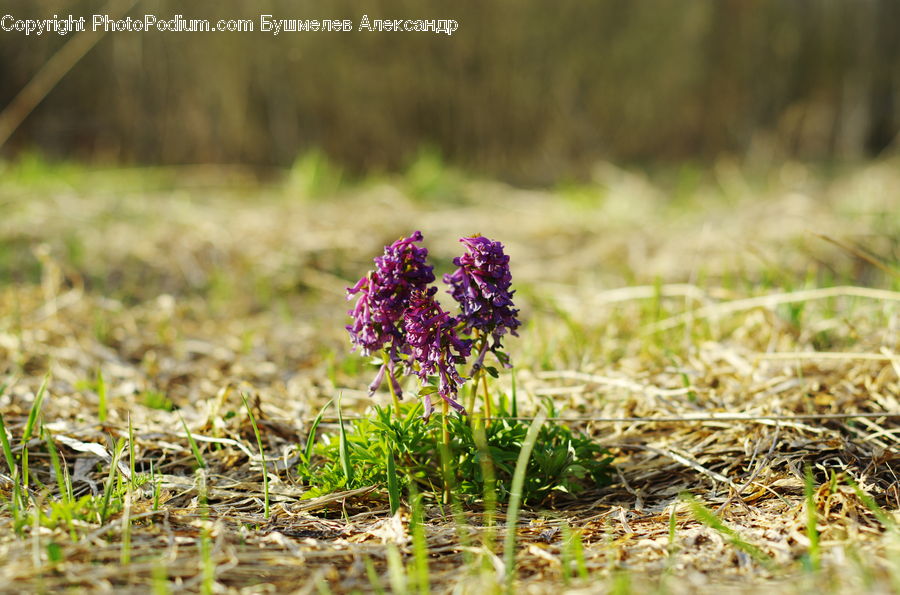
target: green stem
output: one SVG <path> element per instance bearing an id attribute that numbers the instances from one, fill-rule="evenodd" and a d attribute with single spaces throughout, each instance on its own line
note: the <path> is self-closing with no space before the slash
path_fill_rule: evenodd
<path id="1" fill-rule="evenodd" d="M 488 389 L 487 374 L 481 369 L 480 374 L 483 387 L 486 425 L 490 425 L 492 412 L 492 400 Z"/>
<path id="2" fill-rule="evenodd" d="M 475 373 L 474 384 L 474 393 L 477 394 L 478 381 L 482 381 L 484 392 L 484 413 L 486 426 L 490 424 L 492 413 L 492 404 L 487 384 L 486 373 L 483 366 Z M 488 340 L 488 336 L 476 330 L 477 336 L 478 354 L 484 348 L 485 344 Z"/>
<path id="3" fill-rule="evenodd" d="M 401 416 L 400 403 L 399 399 L 395 391 L 394 386 L 393 379 L 388 360 L 388 354 L 383 351 L 382 353 L 383 357 L 383 361 L 386 368 L 385 373 L 387 377 L 387 382 L 392 400 L 396 417 L 400 419 Z"/>
<path id="4" fill-rule="evenodd" d="M 450 467 L 449 463 L 450 451 L 450 437 L 448 421 L 449 411 L 449 404 L 445 399 L 441 398 L 442 404 L 442 440 L 445 452 L 445 456 L 443 457 L 444 475 L 445 479 L 444 483 L 443 498 L 444 505 L 449 502 L 449 485 L 447 480 L 450 476 Z"/>

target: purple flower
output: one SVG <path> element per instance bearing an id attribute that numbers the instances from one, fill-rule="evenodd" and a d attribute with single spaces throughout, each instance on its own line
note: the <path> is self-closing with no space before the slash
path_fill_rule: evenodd
<path id="1" fill-rule="evenodd" d="M 375 259 L 375 270 L 370 272 L 352 287 L 348 288 L 348 299 L 359 293 L 355 307 L 348 312 L 353 319 L 352 323 L 346 327 L 350 334 L 351 342 L 367 355 L 383 350 L 388 352 L 388 362 L 379 372 L 370 389 L 371 393 L 377 390 L 386 371 L 394 387 L 399 389 L 393 374 L 394 365 L 400 358 L 400 353 L 406 350 L 400 326 L 412 292 L 426 287 L 434 281 L 433 267 L 426 264 L 427 249 L 414 244 L 423 240 L 421 232 L 417 231 L 407 238 L 402 238 L 386 247 L 383 255 Z"/>
<path id="2" fill-rule="evenodd" d="M 456 369 L 456 364 L 464 364 L 471 351 L 471 341 L 459 338 L 456 332 L 458 321 L 445 312 L 434 298 L 437 288 L 431 288 L 427 290 L 417 290 L 412 295 L 404 319 L 404 328 L 409 349 L 408 371 L 419 376 L 423 384 L 427 383 L 429 376 L 438 376 L 439 380 L 438 394 L 449 404 L 461 413 L 465 413 L 463 406 L 455 399 L 459 386 L 465 382 Z M 431 396 L 425 395 L 425 418 L 430 417 L 432 410 Z"/>
<path id="3" fill-rule="evenodd" d="M 353 323 L 345 328 L 350 332 L 351 342 L 356 346 L 361 347 L 364 354 L 368 355 L 381 349 L 390 341 L 393 335 L 392 325 L 386 318 L 382 309 L 382 304 L 377 299 L 377 286 L 375 282 L 375 273 L 370 271 L 368 275 L 347 290 L 349 299 L 358 292 L 360 295 L 353 309 L 348 312 L 353 319 Z"/>
<path id="4" fill-rule="evenodd" d="M 458 268 L 454 273 L 445 275 L 443 281 L 451 286 L 449 292 L 461 307 L 460 319 L 465 333 L 470 333 L 474 330 L 493 338 L 492 351 L 499 349 L 499 338 L 507 332 L 517 336 L 516 330 L 520 323 L 517 318 L 518 310 L 513 307 L 512 295 L 515 291 L 510 291 L 511 277 L 509 266 L 509 256 L 504 253 L 502 244 L 478 235 L 460 240 L 469 250 L 453 261 Z M 487 349 L 487 341 L 483 341 L 475 366 L 476 371 L 481 365 Z M 505 358 L 501 355 L 501 362 L 506 364 Z"/>

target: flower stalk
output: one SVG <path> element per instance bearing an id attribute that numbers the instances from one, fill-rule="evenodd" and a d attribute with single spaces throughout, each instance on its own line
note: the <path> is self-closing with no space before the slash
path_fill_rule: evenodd
<path id="1" fill-rule="evenodd" d="M 388 371 L 387 373 L 389 377 L 388 382 L 388 386 L 395 412 L 398 418 L 400 417 L 400 408 L 399 393 L 396 379 L 394 376 L 392 371 Z M 383 371 L 391 369 L 388 352 L 382 352 L 383 362 L 381 369 Z M 374 391 L 370 391 L 371 395 Z"/>

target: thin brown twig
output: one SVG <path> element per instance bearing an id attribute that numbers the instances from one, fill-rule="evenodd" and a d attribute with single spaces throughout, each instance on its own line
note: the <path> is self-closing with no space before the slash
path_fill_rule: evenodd
<path id="1" fill-rule="evenodd" d="M 847 243 L 822 233 L 816 232 L 812 232 L 813 235 L 838 247 L 850 253 L 854 256 L 866 262 L 888 274 L 896 278 L 900 279 L 900 272 L 890 267 L 873 256 L 868 254 L 858 247 Z"/>
<path id="2" fill-rule="evenodd" d="M 0 114 L 0 147 L 4 144 L 19 126 L 61 80 L 104 36 L 106 31 L 95 32 L 86 30 L 74 36 L 50 58 Z M 128 12 L 138 1 L 133 0 L 122 11 L 116 10 L 116 2 L 111 2 L 104 7 L 103 12 L 116 19 Z"/>
<path id="3" fill-rule="evenodd" d="M 756 479 L 759 474 L 767 465 L 771 460 L 780 436 L 781 425 L 776 423 L 775 432 L 768 451 L 762 460 L 759 462 L 749 478 L 741 485 L 738 491 L 730 495 L 728 499 L 717 509 L 716 513 L 721 514 L 728 505 L 737 498 L 743 502 L 743 493 Z"/>

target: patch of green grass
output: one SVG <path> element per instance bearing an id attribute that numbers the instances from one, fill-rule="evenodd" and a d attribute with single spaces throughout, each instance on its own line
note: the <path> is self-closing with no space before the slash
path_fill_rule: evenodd
<path id="1" fill-rule="evenodd" d="M 148 390 L 143 393 L 141 399 L 141 403 L 146 407 L 153 409 L 171 412 L 176 408 L 175 403 L 168 398 L 162 391 Z"/>
<path id="2" fill-rule="evenodd" d="M 464 195 L 463 190 L 464 177 L 462 173 L 446 164 L 438 150 L 431 148 L 422 148 L 410 164 L 404 175 L 404 185 L 408 193 L 413 199 L 428 202 L 437 202 L 455 204 L 461 203 Z"/>
<path id="3" fill-rule="evenodd" d="M 74 501 L 74 492 L 67 467 L 64 469 L 60 462 L 60 458 L 52 436 L 47 428 L 43 427 L 43 437 L 50 455 L 52 468 L 57 482 L 62 511 L 70 531 L 70 536 L 73 542 L 77 541 L 77 536 L 73 522 L 73 518 L 71 512 L 71 506 Z"/>
<path id="4" fill-rule="evenodd" d="M 299 192 L 302 196 L 315 199 L 334 195 L 340 190 L 345 182 L 345 172 L 336 164 L 321 150 L 310 150 L 296 159 L 291 167 L 286 187 L 292 191 Z"/>
<path id="5" fill-rule="evenodd" d="M 436 414 L 427 422 L 421 418 L 421 404 L 403 405 L 400 417 L 392 415 L 391 409 L 376 408 L 373 416 L 342 423 L 338 434 L 325 434 L 315 445 L 309 457 L 298 468 L 299 474 L 310 487 L 307 497 L 372 485 L 391 488 L 392 482 L 408 482 L 407 477 L 431 491 L 447 483 L 440 455 L 442 444 L 442 422 L 440 414 Z M 492 423 L 474 427 L 469 418 L 452 415 L 447 419 L 450 436 L 450 451 L 448 465 L 454 475 L 450 480 L 458 497 L 471 502 L 489 494 L 490 506 L 510 499 L 515 467 L 531 424 L 527 421 L 512 418 L 506 407 L 506 400 L 502 400 Z M 522 502 L 540 503 L 556 495 L 577 494 L 588 488 L 605 485 L 609 480 L 611 458 L 605 450 L 588 437 L 558 423 L 547 423 L 542 426 L 523 481 Z"/>

